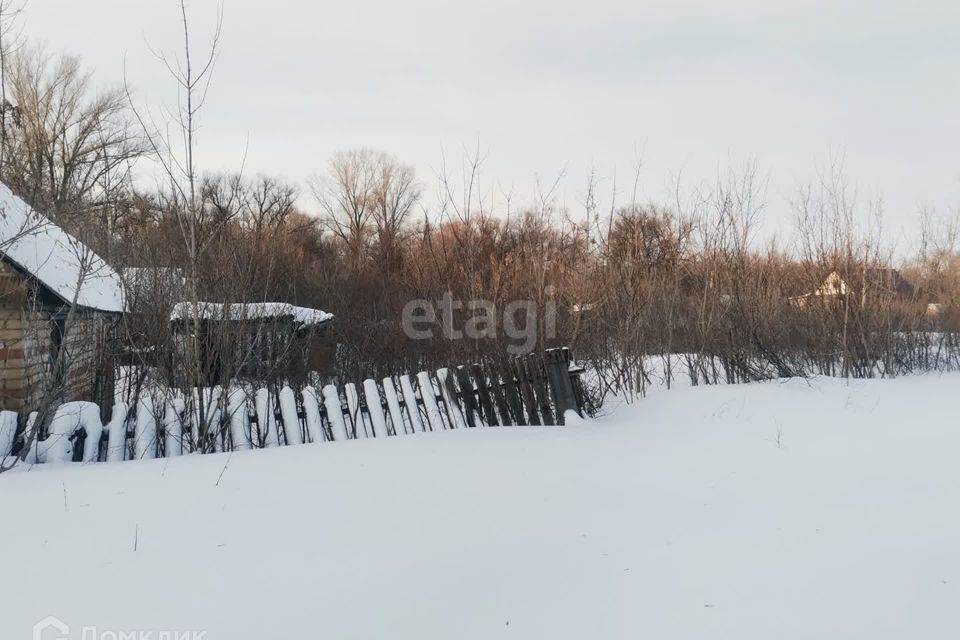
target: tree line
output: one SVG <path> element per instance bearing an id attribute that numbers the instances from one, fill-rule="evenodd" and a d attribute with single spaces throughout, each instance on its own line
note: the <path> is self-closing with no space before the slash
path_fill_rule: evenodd
<path id="1" fill-rule="evenodd" d="M 0 178 L 21 197 L 87 243 L 121 272 L 174 274 L 160 286 L 131 288 L 130 311 L 119 334 L 132 354 L 152 353 L 145 369 L 175 350 L 169 315 L 174 303 L 188 303 L 198 324 L 201 302 L 282 302 L 329 311 L 337 317 L 327 338 L 336 346 L 328 375 L 349 381 L 503 356 L 518 344 L 527 351 L 566 345 L 590 368 L 595 395 L 643 393 L 656 375 L 707 383 L 817 374 L 875 376 L 958 366 L 957 329 L 960 322 L 960 265 L 957 218 L 923 215 L 917 251 L 907 256 L 884 234 L 876 207 L 858 200 L 837 166 L 797 192 L 789 206 L 796 222 L 788 241 L 762 240 L 757 227 L 769 210 L 756 166 L 744 167 L 696 189 L 679 191 L 672 202 L 645 202 L 636 194 L 603 193 L 596 175 L 587 176 L 577 207 L 560 206 L 555 183 L 518 207 L 510 198 L 494 201 L 481 183 L 481 156 L 465 154 L 457 179 L 443 172 L 430 194 L 413 166 L 373 148 L 336 152 L 306 184 L 281 177 L 206 172 L 198 165 L 195 132 L 214 70 L 220 29 L 203 50 L 192 50 L 188 36 L 181 50 L 157 54 L 178 94 L 176 107 L 159 123 L 137 99 L 132 84 L 98 87 L 79 58 L 27 42 L 8 26 L 17 16 L 0 5 Z M 404 328 L 403 316 L 412 300 L 438 301 L 451 300 L 430 339 L 413 338 Z M 182 364 L 186 388 L 206 379 L 197 343 Z M 482 313 L 482 329 L 453 339 L 442 327 L 476 323 Z M 824 290 L 832 273 L 843 291 Z M 185 37 L 190 32 L 186 7 L 180 5 Z"/>

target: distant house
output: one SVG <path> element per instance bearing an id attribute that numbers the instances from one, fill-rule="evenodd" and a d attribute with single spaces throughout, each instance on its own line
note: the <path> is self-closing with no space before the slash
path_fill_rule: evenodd
<path id="1" fill-rule="evenodd" d="M 113 404 L 114 370 L 114 338 L 118 322 L 125 309 L 124 291 L 118 274 L 88 247 L 33 209 L 0 183 L 0 408 L 15 411 L 40 409 L 41 404 L 80 400 L 97 402 L 106 417 Z"/>
<path id="2" fill-rule="evenodd" d="M 944 313 L 945 305 L 941 303 L 929 302 L 926 306 L 926 315 L 932 317 L 939 317 Z"/>
<path id="3" fill-rule="evenodd" d="M 171 313 L 171 320 L 178 360 L 187 366 L 194 362 L 191 354 L 194 343 L 199 351 L 198 359 L 204 385 L 221 384 L 231 378 L 262 381 L 301 380 L 312 371 L 327 373 L 331 363 L 333 346 L 328 339 L 328 329 L 335 316 L 320 310 L 294 306 L 286 303 L 229 303 L 199 302 L 195 314 L 192 303 L 182 302 L 175 305 Z M 195 317 L 199 322 L 199 327 L 195 326 Z"/>
<path id="4" fill-rule="evenodd" d="M 849 300 L 864 307 L 870 299 L 895 299 L 907 302 L 916 302 L 917 290 L 898 270 L 890 268 L 867 268 L 855 276 L 851 275 L 845 279 L 838 271 L 831 272 L 820 286 L 812 292 L 789 298 L 792 302 L 801 308 L 813 303 L 826 303 L 836 300 Z"/>

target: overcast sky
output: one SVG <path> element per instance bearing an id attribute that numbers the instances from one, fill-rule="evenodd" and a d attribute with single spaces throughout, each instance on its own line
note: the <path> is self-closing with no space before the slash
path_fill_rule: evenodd
<path id="1" fill-rule="evenodd" d="M 363 146 L 381 148 L 414 165 L 431 188 L 445 153 L 449 165 L 459 161 L 464 145 L 488 151 L 484 173 L 489 187 L 525 200 L 538 177 L 548 183 L 565 170 L 562 197 L 572 207 L 581 199 L 587 170 L 594 165 L 608 189 L 615 173 L 625 183 L 639 154 L 643 157 L 642 192 L 651 199 L 666 198 L 678 173 L 689 183 L 711 178 L 724 166 L 755 158 L 769 177 L 770 225 L 781 224 L 792 190 L 832 157 L 841 153 L 862 194 L 882 194 L 889 221 L 909 228 L 922 204 L 944 209 L 960 200 L 960 4 L 955 1 L 821 0 L 782 2 L 766 0 L 483 0 L 343 0 L 336 2 L 226 0 L 222 48 L 199 142 L 205 166 L 214 169 L 236 167 L 249 137 L 247 169 L 303 181 L 337 150 Z M 155 104 L 176 99 L 162 70 L 145 45 L 172 50 L 179 41 L 177 10 L 172 0 L 30 0 L 24 19 L 24 33 L 59 49 L 80 54 L 103 83 L 121 83 L 125 56 L 128 75 L 143 100 Z M 193 0 L 190 5 L 196 44 L 202 44 L 216 16 L 213 0 Z"/>

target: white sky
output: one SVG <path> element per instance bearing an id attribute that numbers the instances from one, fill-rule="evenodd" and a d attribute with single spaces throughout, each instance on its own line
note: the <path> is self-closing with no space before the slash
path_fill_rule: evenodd
<path id="1" fill-rule="evenodd" d="M 562 197 L 572 207 L 581 199 L 586 172 L 595 165 L 608 190 L 615 171 L 625 185 L 639 149 L 644 159 L 643 194 L 652 199 L 665 198 L 680 171 L 688 182 L 712 178 L 723 167 L 755 158 L 769 178 L 770 225 L 775 228 L 788 219 L 785 203 L 799 182 L 810 178 L 817 167 L 841 152 L 862 193 L 882 194 L 889 224 L 909 229 L 921 204 L 945 209 L 960 201 L 960 4 L 953 0 L 815 0 L 786 3 L 767 0 L 487 0 L 469 3 L 452 0 L 358 0 L 334 2 L 226 0 L 222 50 L 199 141 L 206 168 L 237 167 L 249 135 L 248 171 L 282 175 L 301 183 L 336 150 L 369 145 L 416 165 L 420 176 L 431 188 L 445 152 L 449 163 L 459 161 L 463 148 L 479 146 L 488 153 L 484 171 L 488 186 L 515 193 L 518 202 L 531 195 L 536 175 L 548 183 L 565 169 Z M 171 50 L 179 43 L 177 8 L 172 0 L 29 0 L 23 30 L 54 48 L 80 54 L 103 83 L 121 83 L 126 55 L 128 74 L 144 101 L 169 103 L 176 94 L 144 43 Z M 205 39 L 216 13 L 214 0 L 193 0 L 190 6 L 197 45 Z"/>

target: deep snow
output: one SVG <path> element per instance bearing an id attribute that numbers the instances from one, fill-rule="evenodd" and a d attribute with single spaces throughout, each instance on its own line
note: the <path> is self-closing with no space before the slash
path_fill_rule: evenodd
<path id="1" fill-rule="evenodd" d="M 1 476 L 0 638 L 27 638 L 35 621 L 53 614 L 74 626 L 113 630 L 204 630 L 207 640 L 310 638 L 870 638 L 953 638 L 960 634 L 960 421 L 956 410 L 960 375 L 848 382 L 829 379 L 673 390 L 614 410 L 607 418 L 565 427 L 477 429 L 206 456 L 73 467 L 43 465 Z"/>

